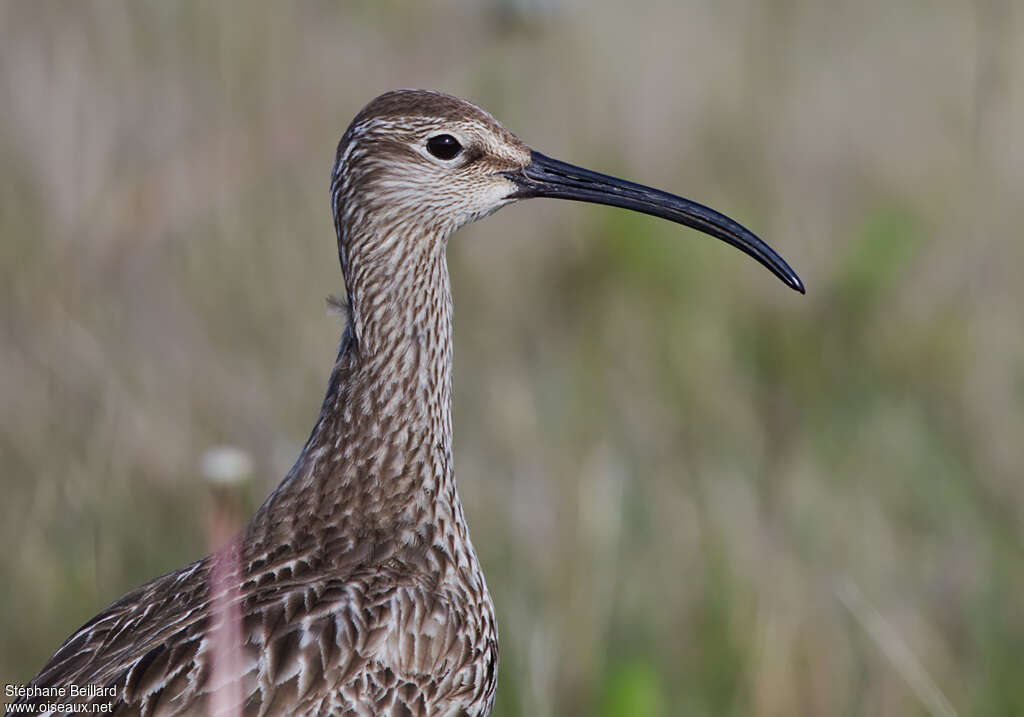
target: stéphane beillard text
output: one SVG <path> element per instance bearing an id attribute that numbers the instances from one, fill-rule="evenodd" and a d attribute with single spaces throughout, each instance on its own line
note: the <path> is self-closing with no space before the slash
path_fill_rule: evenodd
<path id="1" fill-rule="evenodd" d="M 6 684 L 5 689 L 5 697 L 12 698 L 34 699 L 40 697 L 49 699 L 56 698 L 83 698 L 108 697 L 112 698 L 117 696 L 117 688 L 113 686 L 88 685 L 82 686 L 72 684 L 57 686 L 37 686 L 21 684 Z"/>

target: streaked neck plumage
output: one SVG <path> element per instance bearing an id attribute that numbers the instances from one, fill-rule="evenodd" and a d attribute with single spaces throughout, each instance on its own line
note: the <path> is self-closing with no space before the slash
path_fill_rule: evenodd
<path id="1" fill-rule="evenodd" d="M 396 547 L 421 544 L 440 528 L 469 536 L 453 480 L 451 390 L 452 351 L 452 303 L 445 254 L 447 228 L 398 222 L 388 223 L 348 208 L 358 204 L 336 194 L 336 221 L 341 262 L 347 290 L 348 321 L 317 424 L 295 466 L 250 524 L 250 530 L 264 535 L 263 544 L 272 545 L 271 533 L 280 533 L 282 526 L 301 521 L 307 531 L 318 526 L 335 535 L 378 539 Z"/>

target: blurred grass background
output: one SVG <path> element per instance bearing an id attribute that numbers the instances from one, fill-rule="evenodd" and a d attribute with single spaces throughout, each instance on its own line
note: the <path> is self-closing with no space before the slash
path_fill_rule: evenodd
<path id="1" fill-rule="evenodd" d="M 255 509 L 295 459 L 318 410 L 340 329 L 323 298 L 341 289 L 327 186 L 336 142 L 355 112 L 383 90 L 406 86 L 442 89 L 475 101 L 544 153 L 705 201 L 757 230 L 791 262 L 809 287 L 802 299 L 748 258 L 693 231 L 607 208 L 538 201 L 514 207 L 457 235 L 449 249 L 456 308 L 456 454 L 461 493 L 499 614 L 503 650 L 496 715 L 1024 715 L 1024 281 L 1024 12 L 1010 0 L 959 2 L 748 0 L 627 3 L 537 0 L 471 2 L 139 3 L 0 3 L 0 542 L 0 680 L 27 681 L 70 632 L 126 590 L 205 554 L 211 492 L 199 469 L 201 455 L 221 443 L 245 450 L 255 467 L 247 503 Z"/>

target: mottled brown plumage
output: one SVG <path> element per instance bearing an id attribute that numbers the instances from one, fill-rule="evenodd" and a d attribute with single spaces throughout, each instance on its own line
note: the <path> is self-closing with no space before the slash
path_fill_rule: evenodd
<path id="1" fill-rule="evenodd" d="M 31 683 L 34 688 L 72 684 L 113 687 L 112 693 L 77 700 L 112 703 L 118 715 L 206 714 L 211 708 L 250 715 L 488 715 L 494 700 L 498 655 L 494 609 L 466 525 L 453 474 L 451 406 L 452 305 L 444 253 L 448 237 L 458 228 L 520 198 L 554 196 L 626 206 L 697 227 L 742 248 L 800 291 L 799 280 L 778 256 L 740 226 L 698 204 L 566 165 L 533 152 L 480 108 L 441 93 L 402 90 L 381 95 L 356 116 L 339 144 L 331 185 L 340 259 L 346 286 L 348 319 L 319 419 L 294 467 L 233 542 L 212 556 L 154 580 L 114 603 L 70 636 Z"/>

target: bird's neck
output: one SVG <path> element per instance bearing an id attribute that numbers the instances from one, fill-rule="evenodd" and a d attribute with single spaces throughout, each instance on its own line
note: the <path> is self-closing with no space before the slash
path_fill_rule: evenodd
<path id="1" fill-rule="evenodd" d="M 343 260 L 349 304 L 349 319 L 319 419 L 296 465 L 250 524 L 250 530 L 279 533 L 284 525 L 313 536 L 321 532 L 342 538 L 341 550 L 350 538 L 406 543 L 440 538 L 437 530 L 467 531 L 455 487 L 452 454 L 451 381 L 452 351 L 452 306 L 443 240 L 432 238 L 412 242 L 408 237 L 382 238 L 372 242 L 379 253 L 352 251 Z"/>

